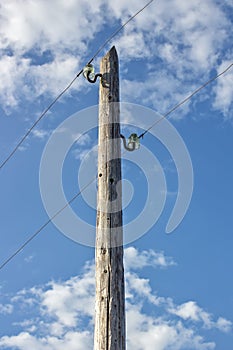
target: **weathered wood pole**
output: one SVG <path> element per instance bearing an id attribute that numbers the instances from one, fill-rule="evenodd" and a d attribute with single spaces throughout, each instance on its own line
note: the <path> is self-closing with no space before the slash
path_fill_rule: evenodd
<path id="1" fill-rule="evenodd" d="M 121 171 L 120 128 L 119 91 L 119 80 L 118 57 L 115 47 L 112 48 L 101 61 L 100 70 L 102 77 L 100 84 L 99 97 L 99 132 L 98 155 L 98 186 L 97 209 L 96 236 L 96 287 L 95 320 L 94 350 L 125 350 L 125 296 L 124 283 L 123 250 L 122 207 Z"/>

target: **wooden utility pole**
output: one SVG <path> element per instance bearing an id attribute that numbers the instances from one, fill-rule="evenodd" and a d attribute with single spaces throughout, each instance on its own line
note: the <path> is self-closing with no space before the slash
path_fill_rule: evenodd
<path id="1" fill-rule="evenodd" d="M 125 350 L 125 302 L 124 279 L 123 256 L 122 202 L 121 173 L 120 126 L 119 93 L 119 80 L 118 57 L 115 47 L 112 48 L 101 61 L 100 70 L 102 77 L 100 84 L 99 99 L 99 132 L 98 155 L 98 187 L 97 210 L 96 235 L 96 290 L 94 350 Z"/>

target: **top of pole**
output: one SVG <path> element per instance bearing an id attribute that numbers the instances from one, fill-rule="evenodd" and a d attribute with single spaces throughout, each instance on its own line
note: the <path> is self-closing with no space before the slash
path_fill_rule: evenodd
<path id="1" fill-rule="evenodd" d="M 108 56 L 112 56 L 113 57 L 118 61 L 118 56 L 117 51 L 115 46 L 112 46 L 111 48 L 103 58 L 103 59 Z"/>
<path id="2" fill-rule="evenodd" d="M 106 103 L 109 108 L 114 108 L 110 102 L 115 102 L 119 103 L 119 69 L 118 54 L 114 45 L 106 54 L 101 60 L 100 65 L 100 73 L 102 76 L 100 83 L 100 89 L 99 98 L 100 104 Z M 119 108 L 119 106 L 115 106 L 115 108 Z"/>

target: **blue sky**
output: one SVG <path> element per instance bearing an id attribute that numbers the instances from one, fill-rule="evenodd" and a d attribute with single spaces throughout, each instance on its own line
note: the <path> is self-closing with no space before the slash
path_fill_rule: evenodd
<path id="1" fill-rule="evenodd" d="M 233 342 L 232 330 L 233 314 L 232 247 L 233 243 L 232 232 L 233 165 L 231 155 L 233 144 L 232 129 L 233 74 L 231 70 L 170 116 L 169 120 L 182 138 L 191 157 L 194 176 L 194 185 L 191 203 L 181 224 L 169 235 L 164 233 L 178 193 L 178 178 L 175 163 L 165 146 L 151 134 L 147 134 L 141 144 L 152 152 L 158 160 L 166 178 L 167 186 L 165 207 L 156 224 L 140 238 L 125 246 L 127 322 L 127 350 L 211 349 L 230 350 Z M 87 62 L 104 40 L 143 5 L 139 0 L 113 2 L 97 0 L 94 5 L 83 0 L 37 1 L 1 0 L 0 49 L 0 116 L 1 120 L 0 137 L 1 161 L 5 158 L 43 110 Z M 144 106 L 143 124 L 147 119 L 146 107 L 162 115 L 204 82 L 224 69 L 232 62 L 232 2 L 227 0 L 223 2 L 212 0 L 188 2 L 184 0 L 169 0 L 154 2 L 122 31 L 94 62 L 97 72 L 101 56 L 114 44 L 118 52 L 120 64 L 121 101 Z M 34 350 L 93 349 L 94 249 L 77 243 L 69 239 L 51 224 L 0 272 L 0 349 Z M 74 114 L 98 103 L 98 84 L 90 84 L 81 76 L 65 96 L 51 110 L 0 173 L 1 238 L 0 257 L 2 262 L 39 227 L 48 219 L 40 194 L 39 176 L 42 153 L 53 131 Z M 97 143 L 97 131 L 93 130 L 71 148 L 63 167 L 63 187 L 68 200 L 78 191 L 77 176 L 80 162 Z M 132 201 L 124 211 L 125 222 L 138 216 L 146 200 L 146 176 L 135 165 L 125 159 L 122 171 L 135 190 Z M 72 205 L 73 210 L 91 225 L 95 224 L 95 210 L 90 208 L 80 196 Z M 96 185 L 88 195 L 95 201 Z M 137 154 L 139 160 L 142 153 L 140 149 Z"/>

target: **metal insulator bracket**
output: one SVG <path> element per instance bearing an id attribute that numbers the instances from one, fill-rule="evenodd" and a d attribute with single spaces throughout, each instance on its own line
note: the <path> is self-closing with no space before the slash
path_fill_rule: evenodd
<path id="1" fill-rule="evenodd" d="M 120 134 L 120 138 L 121 137 L 123 141 L 124 147 L 127 151 L 133 151 L 139 148 L 140 146 L 139 139 L 137 135 L 138 134 L 131 134 L 128 140 L 128 144 L 127 145 L 126 139 L 124 135 Z"/>
<path id="2" fill-rule="evenodd" d="M 83 76 L 89 81 L 87 82 L 94 83 L 95 83 L 98 77 L 102 78 L 102 74 L 98 73 L 99 74 L 95 74 L 95 72 L 94 68 L 92 64 L 88 64 L 84 67 L 83 72 Z"/>

